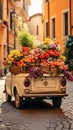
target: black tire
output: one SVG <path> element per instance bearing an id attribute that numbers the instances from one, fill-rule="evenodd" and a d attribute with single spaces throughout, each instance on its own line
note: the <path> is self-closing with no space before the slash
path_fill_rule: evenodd
<path id="1" fill-rule="evenodd" d="M 22 108 L 23 102 L 23 97 L 20 97 L 17 92 L 16 90 L 15 95 L 15 107 L 18 109 Z"/>
<path id="2" fill-rule="evenodd" d="M 42 102 L 43 98 L 35 98 L 35 101 L 40 102 Z"/>
<path id="3" fill-rule="evenodd" d="M 52 100 L 52 102 L 55 108 L 59 108 L 60 107 L 62 102 L 62 98 L 60 97 L 53 97 Z"/>
<path id="4" fill-rule="evenodd" d="M 8 94 L 6 91 L 6 100 L 7 102 L 11 102 L 11 98 L 13 98 L 9 95 Z"/>

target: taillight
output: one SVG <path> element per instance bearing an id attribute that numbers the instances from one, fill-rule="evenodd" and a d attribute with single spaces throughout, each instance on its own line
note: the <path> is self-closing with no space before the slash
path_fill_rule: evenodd
<path id="1" fill-rule="evenodd" d="M 24 81 L 24 85 L 25 87 L 29 87 L 30 83 L 30 81 L 27 77 Z"/>
<path id="2" fill-rule="evenodd" d="M 66 85 L 66 79 L 63 77 L 61 80 L 61 85 L 64 86 Z"/>

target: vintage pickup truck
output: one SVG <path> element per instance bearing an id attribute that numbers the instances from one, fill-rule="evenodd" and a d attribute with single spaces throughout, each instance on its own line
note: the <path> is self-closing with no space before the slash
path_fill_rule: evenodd
<path id="1" fill-rule="evenodd" d="M 42 78 L 38 78 L 36 79 L 32 78 L 29 80 L 30 79 L 26 79 L 26 76 L 30 75 L 28 73 L 12 74 L 10 73 L 12 72 L 8 72 L 6 76 L 5 84 L 6 94 L 6 101 L 9 102 L 10 102 L 12 97 L 15 97 L 15 107 L 18 109 L 22 107 L 23 103 L 23 99 L 27 100 L 26 99 L 28 98 L 29 100 L 29 98 L 34 99 L 41 101 L 44 99 L 51 99 L 54 106 L 54 107 L 58 108 L 60 107 L 62 102 L 62 98 L 65 96 L 67 96 L 66 91 L 66 79 L 63 75 L 55 76 L 51 76 L 48 74 L 44 74 Z"/>

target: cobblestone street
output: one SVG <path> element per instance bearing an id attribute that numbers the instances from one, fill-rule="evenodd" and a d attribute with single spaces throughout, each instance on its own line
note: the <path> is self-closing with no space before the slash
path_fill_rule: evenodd
<path id="1" fill-rule="evenodd" d="M 67 88 L 68 97 L 67 97 L 64 99 L 63 100 L 62 105 L 60 109 L 56 109 L 52 107 L 51 101 L 46 101 L 48 100 L 39 103 L 37 102 L 28 102 L 28 104 L 24 103 L 24 108 L 19 110 L 15 108 L 14 104 L 14 100 L 13 99 L 11 103 L 7 103 L 5 99 L 5 94 L 3 93 L 5 80 L 0 80 L 0 130 L 73 130 L 73 83 L 68 81 Z"/>

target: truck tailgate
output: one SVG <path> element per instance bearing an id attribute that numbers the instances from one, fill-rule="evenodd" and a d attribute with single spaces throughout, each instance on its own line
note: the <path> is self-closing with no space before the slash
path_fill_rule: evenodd
<path id="1" fill-rule="evenodd" d="M 34 92 L 41 92 L 39 93 L 48 92 L 46 93 L 51 92 L 57 92 L 58 91 L 59 93 L 60 89 L 60 77 L 51 77 L 47 76 L 49 77 L 43 77 L 42 79 L 40 78 L 36 79 L 38 80 L 32 79 L 31 87 L 31 91 Z"/>

